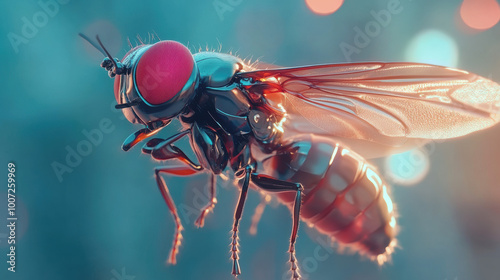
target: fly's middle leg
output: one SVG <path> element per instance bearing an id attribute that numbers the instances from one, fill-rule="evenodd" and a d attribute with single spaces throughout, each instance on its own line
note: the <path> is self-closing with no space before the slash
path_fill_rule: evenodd
<path id="1" fill-rule="evenodd" d="M 202 208 L 199 216 L 195 222 L 196 227 L 203 227 L 204 225 L 204 220 L 207 214 L 214 209 L 216 202 L 217 204 L 216 191 L 216 180 L 217 176 L 216 175 L 212 173 L 211 176 L 210 189 L 210 193 L 211 195 L 209 203 L 203 208 Z"/>
<path id="2" fill-rule="evenodd" d="M 252 166 L 246 166 L 244 170 L 241 171 L 245 173 L 241 175 L 243 176 L 243 182 L 237 206 L 235 211 L 234 218 L 234 222 L 232 231 L 231 254 L 231 258 L 233 259 L 233 263 L 232 274 L 235 276 L 240 275 L 241 273 L 239 262 L 239 258 L 238 254 L 239 250 L 238 237 L 238 231 L 239 221 L 242 215 L 244 204 L 246 200 L 247 196 L 249 183 L 250 179 L 250 175 L 252 171 Z M 240 173 L 239 171 L 236 175 L 239 177 Z"/>

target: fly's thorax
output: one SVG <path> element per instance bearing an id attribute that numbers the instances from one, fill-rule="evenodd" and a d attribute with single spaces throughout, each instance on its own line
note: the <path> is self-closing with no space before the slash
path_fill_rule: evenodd
<path id="1" fill-rule="evenodd" d="M 235 56 L 227 54 L 212 52 L 201 52 L 193 55 L 199 69 L 200 77 L 200 83 L 204 86 L 218 88 L 223 87 L 232 83 L 234 78 L 234 75 L 239 72 L 244 68 L 244 64 L 242 60 Z"/>
<path id="2" fill-rule="evenodd" d="M 199 98 L 193 102 L 194 108 L 198 117 L 198 121 L 207 123 L 209 118 L 215 121 L 209 125 L 218 126 L 227 133 L 233 135 L 245 135 L 250 134 L 251 130 L 247 122 L 247 115 L 251 108 L 251 104 L 245 94 L 239 88 L 235 78 L 236 73 L 243 69 L 243 60 L 231 55 L 213 52 L 201 52 L 194 55 L 194 58 L 198 67 L 200 79 L 199 84 Z"/>

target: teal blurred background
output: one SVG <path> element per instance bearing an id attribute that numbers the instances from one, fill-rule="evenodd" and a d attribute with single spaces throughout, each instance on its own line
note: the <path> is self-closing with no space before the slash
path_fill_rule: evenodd
<path id="1" fill-rule="evenodd" d="M 205 49 L 236 53 L 240 57 L 286 66 L 353 61 L 420 61 L 461 68 L 500 82 L 500 26 L 476 30 L 464 23 L 465 12 L 479 2 L 486 13 L 479 20 L 495 16 L 495 0 L 471 1 L 460 14 L 461 1 L 413 1 L 409 0 L 345 1 L 336 12 L 326 15 L 315 14 L 313 1 L 255 1 L 233 0 L 201 1 L 48 1 L 4 1 L 0 3 L 1 28 L 1 55 L 2 99 L 0 113 L 1 180 L 5 180 L 0 195 L 0 279 L 144 280 L 149 279 L 232 279 L 229 249 L 229 234 L 238 192 L 229 182 L 219 181 L 219 202 L 202 230 L 193 226 L 197 209 L 207 201 L 204 192 L 208 177 L 203 175 L 191 179 L 167 178 L 186 230 L 177 266 L 164 265 L 174 233 L 173 222 L 154 181 L 153 168 L 158 164 L 135 148 L 126 154 L 119 148 L 124 139 L 139 128 L 130 124 L 114 109 L 113 82 L 99 66 L 103 56 L 76 35 L 81 31 L 92 37 L 97 33 L 113 55 L 121 58 L 128 51 L 127 37 L 135 45 L 139 35 L 145 42 L 170 39 L 182 42 L 194 52 Z M 500 125 L 464 138 L 426 146 L 423 150 L 391 167 L 382 160 L 375 161 L 393 186 L 393 196 L 399 210 L 399 245 L 390 263 L 381 267 L 357 255 L 341 254 L 322 247 L 317 235 L 303 224 L 300 229 L 296 253 L 306 279 L 439 279 L 498 279 L 500 272 L 500 187 Z M 241 225 L 241 279 L 286 279 L 288 242 L 291 225 L 290 212 L 280 205 L 267 208 L 256 236 L 248 233 L 252 213 L 260 198 L 253 192 L 249 197 Z M 16 163 L 17 198 L 16 273 L 7 272 L 7 162 Z M 426 169 L 428 174 L 407 187 L 405 177 Z M 86 134 L 97 131 L 102 133 L 89 148 Z M 86 154 L 78 159 L 70 155 L 78 148 Z M 176 130 L 169 128 L 160 134 L 166 136 Z"/>

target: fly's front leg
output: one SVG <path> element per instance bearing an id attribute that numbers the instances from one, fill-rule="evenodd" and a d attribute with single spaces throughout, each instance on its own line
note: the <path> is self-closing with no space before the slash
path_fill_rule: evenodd
<path id="1" fill-rule="evenodd" d="M 239 221 L 242 215 L 244 204 L 246 200 L 247 196 L 250 177 L 252 170 L 251 166 L 246 166 L 243 172 L 245 173 L 241 190 L 240 195 L 237 206 L 235 210 L 234 221 L 232 232 L 231 252 L 231 256 L 233 260 L 232 274 L 235 276 L 240 275 L 241 273 L 240 267 L 238 259 L 239 259 L 238 252 L 239 252 L 238 235 L 238 231 Z"/>
<path id="2" fill-rule="evenodd" d="M 156 122 L 153 126 L 149 126 L 145 128 L 139 130 L 132 134 L 128 137 L 127 138 L 122 145 L 122 150 L 127 151 L 143 140 L 155 134 L 169 123 L 170 121 L 163 122 L 159 121 L 161 122 Z M 188 133 L 188 131 L 184 131 L 173 136 L 174 138 L 179 136 L 181 137 Z"/>
<path id="3" fill-rule="evenodd" d="M 272 192 L 276 192 L 295 191 L 296 195 L 293 208 L 293 223 L 290 241 L 290 245 L 289 250 L 292 275 L 292 279 L 300 279 L 299 269 L 296 263 L 295 250 L 295 245 L 298 229 L 300 217 L 300 211 L 302 199 L 301 198 L 303 190 L 303 186 L 299 183 L 295 183 L 279 180 L 265 175 L 261 175 L 256 173 L 252 173 L 251 178 L 252 182 L 264 190 Z"/>
<path id="4" fill-rule="evenodd" d="M 181 243 L 183 227 L 174 202 L 165 181 L 161 175 L 161 173 L 165 173 L 180 176 L 190 176 L 203 169 L 201 166 L 197 165 L 191 160 L 177 147 L 171 143 L 181 138 L 174 137 L 164 140 L 157 138 L 149 140 L 143 148 L 142 150 L 144 153 L 151 154 L 154 158 L 159 160 L 178 159 L 187 164 L 186 165 L 180 166 L 167 166 L 155 168 L 155 177 L 160 191 L 169 209 L 176 224 L 176 230 L 174 236 L 173 244 L 167 262 L 172 264 L 176 264 L 176 256 Z"/>
<path id="5" fill-rule="evenodd" d="M 182 176 L 187 176 L 192 175 L 198 171 L 187 166 L 166 166 L 164 167 L 159 167 L 155 168 L 155 175 L 158 186 L 167 205 L 171 213 L 176 224 L 176 230 L 174 236 L 173 244 L 167 262 L 172 264 L 176 264 L 176 256 L 178 252 L 178 249 L 181 243 L 182 236 L 181 232 L 183 229 L 175 204 L 172 198 L 168 188 L 164 180 L 160 175 L 160 173 L 164 173 Z"/>

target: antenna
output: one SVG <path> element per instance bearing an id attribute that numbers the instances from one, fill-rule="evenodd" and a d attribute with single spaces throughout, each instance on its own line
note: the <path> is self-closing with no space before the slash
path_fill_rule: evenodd
<path id="1" fill-rule="evenodd" d="M 95 48 L 99 51 L 105 56 L 107 56 L 103 49 L 98 45 L 94 42 L 88 37 L 82 33 L 79 33 L 80 38 L 81 37 L 89 43 Z"/>
<path id="2" fill-rule="evenodd" d="M 105 69 L 110 71 L 109 72 L 110 77 L 114 77 L 116 74 L 120 74 L 124 73 L 125 68 L 121 63 L 117 63 L 115 59 L 113 59 L 111 55 L 106 48 L 105 48 L 98 35 L 96 35 L 96 39 L 99 44 L 97 44 L 93 41 L 87 36 L 81 33 L 79 33 L 80 38 L 81 37 L 89 43 L 99 51 L 106 57 L 110 60 L 114 67 L 114 71 L 111 71 L 109 67 L 107 66 L 102 66 L 105 64 L 101 64 L 101 66 L 107 68 Z"/>
<path id="3" fill-rule="evenodd" d="M 121 69 L 122 67 L 119 68 L 116 62 L 104 46 L 101 41 L 98 35 L 96 35 L 96 38 L 99 44 L 102 48 L 106 54 L 107 56 L 112 62 L 115 67 L 115 72 L 116 74 L 120 74 L 122 73 L 118 73 L 118 69 Z"/>

